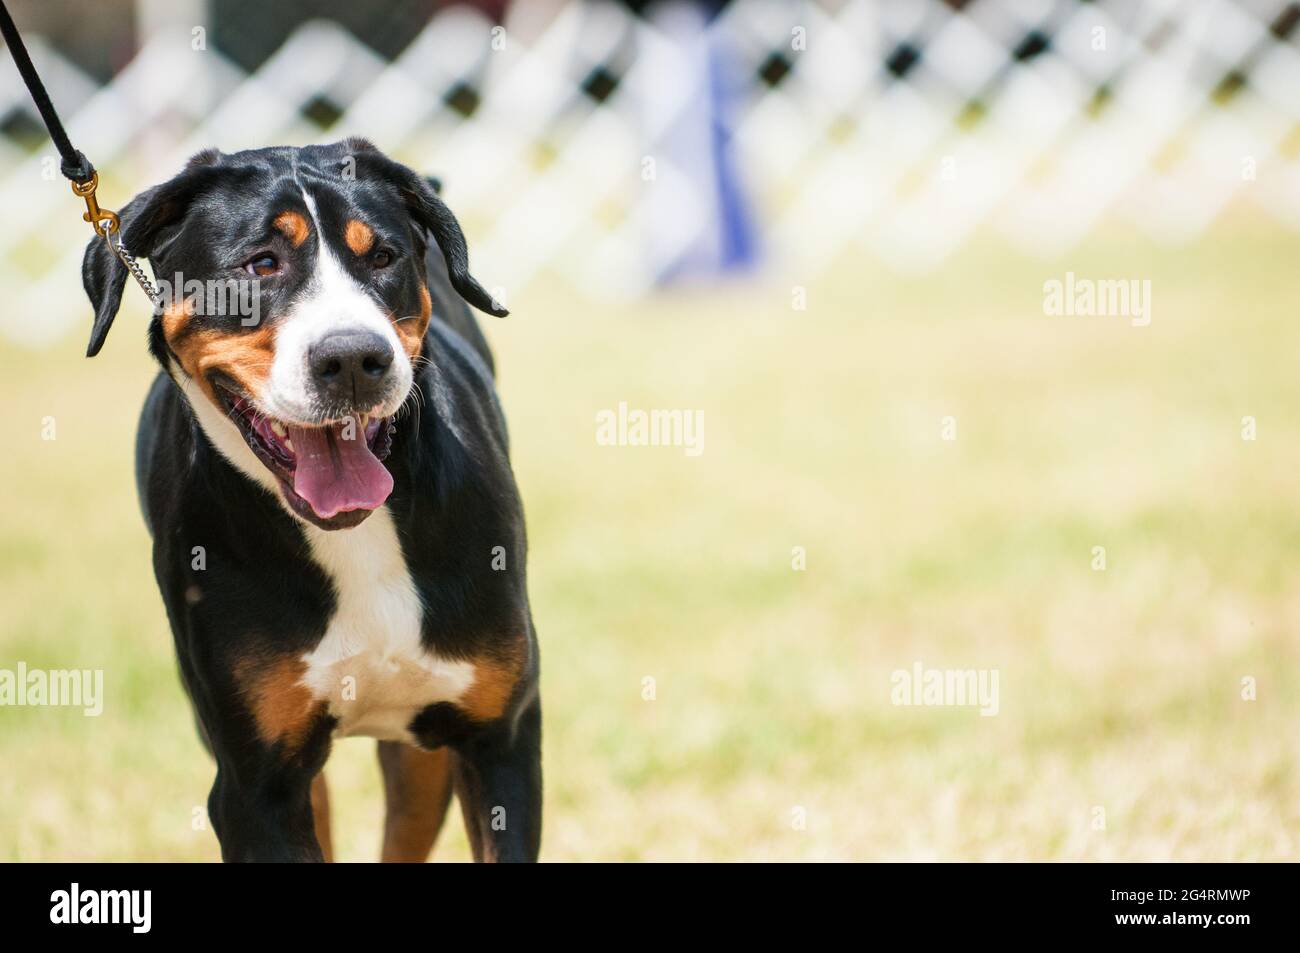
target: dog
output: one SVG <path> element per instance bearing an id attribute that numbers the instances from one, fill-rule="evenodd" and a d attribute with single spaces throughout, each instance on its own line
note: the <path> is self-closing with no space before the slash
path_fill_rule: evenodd
<path id="1" fill-rule="evenodd" d="M 321 774 L 335 736 L 375 737 L 386 797 L 382 860 L 426 860 L 456 791 L 475 861 L 535 861 L 540 845 L 542 792 L 538 645 L 526 590 L 526 534 L 491 353 L 468 304 L 498 317 L 507 314 L 470 275 L 464 235 L 436 185 L 356 137 L 332 145 L 198 153 L 176 177 L 135 197 L 121 212 L 122 244 L 186 288 L 252 284 L 258 315 L 218 313 L 202 295 L 171 296 L 156 308 L 148 330 L 148 347 L 161 366 L 141 413 L 136 446 L 137 489 L 153 544 L 153 567 L 175 641 L 182 680 L 217 771 L 207 809 L 225 861 L 323 861 L 330 855 L 328 794 Z M 95 312 L 87 356 L 98 354 L 119 308 L 128 268 L 98 237 L 85 250 L 82 280 Z"/>

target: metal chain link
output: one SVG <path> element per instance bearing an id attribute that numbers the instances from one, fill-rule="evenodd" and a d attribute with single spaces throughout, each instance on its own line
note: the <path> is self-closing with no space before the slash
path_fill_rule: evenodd
<path id="1" fill-rule="evenodd" d="M 156 307 L 161 306 L 160 296 L 146 273 L 135 257 L 131 255 L 119 238 L 115 244 L 111 233 L 106 233 L 104 237 L 110 248 L 128 269 L 135 280 Z"/>

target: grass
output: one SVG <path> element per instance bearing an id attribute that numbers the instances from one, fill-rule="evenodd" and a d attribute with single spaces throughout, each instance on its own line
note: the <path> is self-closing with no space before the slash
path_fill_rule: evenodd
<path id="1" fill-rule="evenodd" d="M 543 646 L 546 798 L 545 860 L 785 859 L 1176 860 L 1297 858 L 1300 798 L 1294 738 L 1300 721 L 1300 516 L 1293 477 L 1300 467 L 1300 331 L 1290 273 L 1300 242 L 1255 220 L 1229 220 L 1210 237 L 1177 250 L 1110 234 L 1057 261 L 1027 261 L 987 238 L 927 278 L 899 278 L 849 255 L 817 279 L 775 274 L 764 284 L 672 293 L 630 306 L 597 305 L 545 284 L 512 301 L 516 317 L 490 326 L 530 525 L 530 583 Z M 201 816 L 212 774 L 181 692 L 132 484 L 131 446 L 136 412 L 150 377 L 139 295 L 132 296 L 101 358 L 82 360 L 80 338 L 38 353 L 0 345 L 6 504 L 0 536 L 0 667 L 103 668 L 107 697 L 101 718 L 58 709 L 0 708 L 0 860 L 215 860 L 217 847 Z M 376 857 L 382 800 L 370 741 L 340 741 L 329 764 L 340 858 Z M 1041 283 L 1064 274 L 1152 279 L 1155 317 L 1145 329 L 1115 318 L 1045 318 Z M 1000 713 L 891 705 L 890 673 L 914 664 L 1000 671 Z M 596 446 L 595 413 L 626 400 L 631 407 L 702 409 L 706 450 Z M 454 814 L 435 857 L 466 859 L 466 841 Z M 807 287 L 807 311 L 789 307 L 794 284 Z M 941 440 L 941 418 L 956 417 L 957 440 Z M 1258 440 L 1240 439 L 1245 415 L 1257 418 Z M 1106 571 L 1091 569 L 1093 546 L 1106 547 Z M 806 571 L 791 569 L 794 546 L 806 550 Z M 1256 701 L 1240 698 L 1245 676 L 1257 682 Z M 43 418 L 54 417 L 57 439 L 41 440 Z"/>

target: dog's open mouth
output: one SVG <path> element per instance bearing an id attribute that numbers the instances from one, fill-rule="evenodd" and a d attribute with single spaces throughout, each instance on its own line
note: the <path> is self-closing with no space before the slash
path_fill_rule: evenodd
<path id="1" fill-rule="evenodd" d="M 355 525 L 388 499 L 393 487 L 393 477 L 382 462 L 391 450 L 394 418 L 357 414 L 317 426 L 303 426 L 266 417 L 243 395 L 220 384 L 216 388 L 228 414 L 256 456 L 277 477 L 286 500 L 296 513 L 316 524 L 332 529 Z"/>

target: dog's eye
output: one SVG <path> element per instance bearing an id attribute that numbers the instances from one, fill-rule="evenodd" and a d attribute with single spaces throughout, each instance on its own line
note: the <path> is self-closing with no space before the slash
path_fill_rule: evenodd
<path id="1" fill-rule="evenodd" d="M 266 277 L 276 274 L 279 269 L 279 262 L 274 256 L 267 254 L 256 256 L 245 263 L 244 268 L 248 273 L 260 277 Z"/>
<path id="2" fill-rule="evenodd" d="M 374 269 L 382 269 L 388 267 L 394 259 L 394 253 L 387 249 L 379 249 L 371 255 L 371 264 Z"/>

